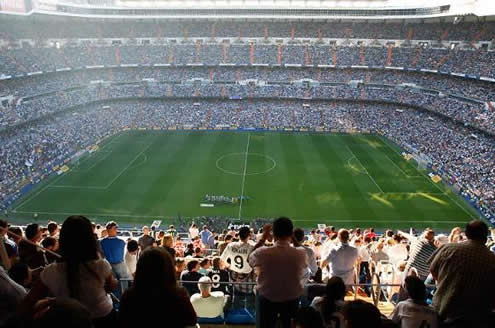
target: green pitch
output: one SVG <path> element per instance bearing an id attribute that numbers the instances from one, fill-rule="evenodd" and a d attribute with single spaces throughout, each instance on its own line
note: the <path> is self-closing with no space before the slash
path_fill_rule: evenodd
<path id="1" fill-rule="evenodd" d="M 402 228 L 427 226 L 444 229 L 463 224 L 477 215 L 462 199 L 440 183 L 436 185 L 412 163 L 404 160 L 396 146 L 381 137 L 369 135 L 345 135 L 341 134 L 217 132 L 183 131 L 172 132 L 152 131 L 129 131 L 109 138 L 100 146 L 100 150 L 69 165 L 70 169 L 68 173 L 50 178 L 11 207 L 10 219 L 32 221 L 34 217 L 41 221 L 51 218 L 61 221 L 71 214 L 83 214 L 99 222 L 111 219 L 130 224 L 149 224 L 154 218 L 166 222 L 176 217 L 221 216 L 232 218 L 245 218 L 288 216 L 299 226 L 314 227 L 319 223 L 350 227 Z M 250 198 L 233 204 L 202 207 L 205 194 L 235 197 L 244 196 Z"/>

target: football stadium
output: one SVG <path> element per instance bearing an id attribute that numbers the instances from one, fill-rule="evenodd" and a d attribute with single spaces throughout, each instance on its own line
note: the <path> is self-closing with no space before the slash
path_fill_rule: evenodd
<path id="1" fill-rule="evenodd" d="M 0 0 L 0 302 L 0 327 L 134 327 L 145 324 L 170 327 L 415 328 L 495 327 L 495 1 L 481 0 Z"/>

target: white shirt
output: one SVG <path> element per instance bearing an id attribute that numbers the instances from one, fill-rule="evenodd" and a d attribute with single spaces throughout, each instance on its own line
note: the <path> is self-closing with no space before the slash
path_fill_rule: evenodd
<path id="1" fill-rule="evenodd" d="M 134 274 L 136 270 L 137 260 L 137 252 L 134 254 L 130 254 L 130 253 L 126 251 L 124 260 L 127 268 L 130 275 L 132 275 Z"/>
<path id="2" fill-rule="evenodd" d="M 400 262 L 405 260 L 408 256 L 408 252 L 405 244 L 397 244 L 387 249 L 386 252 L 389 257 L 389 261 L 395 265 L 396 265 Z"/>
<path id="3" fill-rule="evenodd" d="M 81 265 L 79 275 L 81 284 L 79 301 L 89 309 L 92 318 L 100 318 L 109 314 L 112 310 L 113 305 L 110 295 L 107 294 L 104 288 L 106 279 L 112 274 L 112 268 L 108 261 L 104 259 L 100 259 L 85 263 L 93 273 L 89 272 L 86 266 Z M 54 263 L 47 266 L 41 273 L 40 278 L 42 282 L 50 291 L 53 296 L 58 297 L 69 297 L 69 292 L 67 280 L 66 263 Z"/>
<path id="4" fill-rule="evenodd" d="M 330 276 L 338 276 L 342 278 L 345 284 L 354 284 L 354 265 L 356 262 L 358 255 L 358 250 L 354 247 L 351 246 L 346 243 L 339 246 L 331 250 L 326 259 L 330 266 L 330 270 L 329 272 Z"/>
<path id="5" fill-rule="evenodd" d="M 230 270 L 239 273 L 245 274 L 249 274 L 252 270 L 252 269 L 248 262 L 248 256 L 251 252 L 253 248 L 252 244 L 240 242 L 230 242 L 226 247 L 222 254 L 221 258 L 225 263 L 230 258 Z"/>
<path id="6" fill-rule="evenodd" d="M 192 228 L 192 226 L 189 230 L 189 234 L 191 239 L 195 238 L 195 237 L 199 236 L 199 229 L 197 228 Z"/>
<path id="7" fill-rule="evenodd" d="M 360 246 L 358 249 L 358 256 L 360 257 L 362 262 L 367 262 L 369 261 L 371 257 L 369 253 L 369 251 L 366 245 L 364 246 Z"/>
<path id="8" fill-rule="evenodd" d="M 224 310 L 223 310 L 226 303 L 226 299 L 223 293 L 219 291 L 215 292 L 211 292 L 211 297 L 204 298 L 201 294 L 194 294 L 190 299 L 192 305 L 196 313 L 199 318 L 214 318 L 219 316 L 223 316 Z"/>
<path id="9" fill-rule="evenodd" d="M 421 327 L 436 328 L 438 327 L 438 318 L 437 314 L 434 309 L 428 306 L 414 303 L 410 298 L 406 300 L 398 303 L 389 318 L 396 323 L 400 323 L 402 328 L 417 328 Z"/>
<path id="10" fill-rule="evenodd" d="M 27 293 L 23 286 L 19 285 L 9 277 L 7 273 L 1 265 L 0 268 L 0 326 L 11 316 L 15 314 L 16 307 L 17 307 L 27 294 Z"/>
<path id="11" fill-rule="evenodd" d="M 314 251 L 309 247 L 305 246 L 301 246 L 301 248 L 305 250 L 307 255 L 308 267 L 303 279 L 303 282 L 306 283 L 312 275 L 316 274 L 318 267 L 315 256 Z"/>

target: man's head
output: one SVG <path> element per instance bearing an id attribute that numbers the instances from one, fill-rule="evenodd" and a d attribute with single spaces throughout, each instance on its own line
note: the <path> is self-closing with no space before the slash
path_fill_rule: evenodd
<path id="1" fill-rule="evenodd" d="M 52 251 L 56 251 L 58 248 L 58 241 L 56 238 L 52 237 L 49 236 L 49 237 L 44 238 L 41 244 L 43 247 Z"/>
<path id="2" fill-rule="evenodd" d="M 323 322 L 321 314 L 311 307 L 301 307 L 297 312 L 294 318 L 293 323 L 293 328 L 323 328 Z"/>
<path id="3" fill-rule="evenodd" d="M 205 224 L 203 227 L 204 232 L 205 231 L 209 229 L 208 228 Z"/>
<path id="4" fill-rule="evenodd" d="M 245 226 L 244 226 L 240 228 L 239 233 L 239 237 L 241 241 L 245 241 L 248 240 L 251 234 L 251 231 L 249 227 Z"/>
<path id="5" fill-rule="evenodd" d="M 340 242 L 343 243 L 348 243 L 349 239 L 349 231 L 345 229 L 340 229 L 338 233 L 338 237 Z"/>
<path id="6" fill-rule="evenodd" d="M 410 298 L 416 301 L 420 302 L 424 302 L 426 298 L 426 290 L 424 282 L 419 278 L 416 276 L 411 275 L 406 277 L 404 282 L 405 284 L 405 288 Z"/>
<path id="7" fill-rule="evenodd" d="M 483 221 L 479 220 L 473 220 L 466 225 L 465 231 L 466 237 L 470 240 L 471 240 L 482 243 L 486 243 L 488 236 L 489 232 L 488 227 Z"/>
<path id="8" fill-rule="evenodd" d="M 199 269 L 199 262 L 196 260 L 192 260 L 187 263 L 187 270 L 190 272 L 198 271 Z"/>
<path id="9" fill-rule="evenodd" d="M 33 242 L 39 242 L 41 238 L 41 230 L 38 224 L 37 223 L 33 223 L 26 226 L 25 235 L 27 239 Z"/>
<path id="10" fill-rule="evenodd" d="M 150 230 L 148 226 L 144 226 L 143 225 L 142 230 L 143 235 L 149 235 Z"/>
<path id="11" fill-rule="evenodd" d="M 292 221 L 288 218 L 284 217 L 280 217 L 273 222 L 273 234 L 276 240 L 287 240 L 291 238 L 293 234 L 293 226 Z"/>
<path id="12" fill-rule="evenodd" d="M 424 233 L 424 237 L 428 242 L 433 243 L 435 239 L 434 240 L 435 235 L 435 231 L 430 228 L 427 228 Z"/>
<path id="13" fill-rule="evenodd" d="M 109 221 L 106 225 L 107 234 L 109 237 L 113 237 L 117 236 L 118 226 L 116 222 L 114 221 Z"/>
<path id="14" fill-rule="evenodd" d="M 5 236 L 7 233 L 8 229 L 8 225 L 7 221 L 0 219 L 0 236 Z"/>
<path id="15" fill-rule="evenodd" d="M 52 221 L 48 223 L 47 228 L 50 236 L 52 236 L 52 237 L 57 235 L 59 228 L 57 223 Z"/>
<path id="16" fill-rule="evenodd" d="M 297 241 L 297 242 L 302 243 L 304 240 L 304 235 L 305 237 L 304 230 L 300 228 L 296 228 L 295 230 L 294 228 L 294 236 Z"/>
<path id="17" fill-rule="evenodd" d="M 138 250 L 139 246 L 137 241 L 132 239 L 130 240 L 129 240 L 126 246 L 128 253 L 133 254 L 135 254 Z"/>
<path id="18" fill-rule="evenodd" d="M 203 297 L 208 297 L 210 296 L 212 280 L 208 277 L 204 276 L 205 277 L 201 277 L 198 282 L 198 287 Z"/>
<path id="19" fill-rule="evenodd" d="M 346 328 L 359 328 L 363 327 L 370 328 L 377 328 L 381 327 L 381 323 L 380 314 L 379 310 L 372 304 L 361 300 L 357 300 L 355 301 L 347 302 L 342 309 L 342 313 L 344 317 L 345 325 Z"/>

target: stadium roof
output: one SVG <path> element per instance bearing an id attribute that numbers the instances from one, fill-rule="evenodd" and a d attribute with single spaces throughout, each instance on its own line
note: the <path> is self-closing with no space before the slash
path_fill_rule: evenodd
<path id="1" fill-rule="evenodd" d="M 240 19 L 250 18 L 261 19 L 381 19 L 438 18 L 470 15 L 479 17 L 495 15 L 495 1 L 491 0 L 23 0 L 0 0 L 0 12 L 25 14 L 36 13 L 86 17 L 107 17 L 116 18 L 135 17 L 149 18 Z"/>

